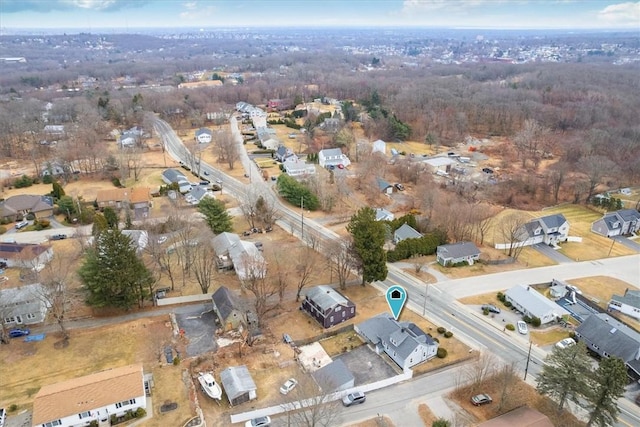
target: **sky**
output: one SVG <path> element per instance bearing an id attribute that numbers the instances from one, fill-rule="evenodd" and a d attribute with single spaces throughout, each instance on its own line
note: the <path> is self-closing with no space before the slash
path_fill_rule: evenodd
<path id="1" fill-rule="evenodd" d="M 189 27 L 207 30 L 226 27 L 361 27 L 384 26 L 525 29 L 623 29 L 640 31 L 640 1 L 582 0 L 230 0 L 0 0 L 0 26 L 1 30 L 22 29 L 116 29 Z"/>

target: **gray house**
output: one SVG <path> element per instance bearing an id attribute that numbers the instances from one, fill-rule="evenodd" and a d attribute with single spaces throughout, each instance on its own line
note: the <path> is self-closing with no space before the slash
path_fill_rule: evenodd
<path id="1" fill-rule="evenodd" d="M 229 291 L 229 289 L 224 286 L 220 286 L 212 295 L 213 309 L 219 320 L 222 327 L 225 331 L 236 329 L 241 325 L 246 325 L 246 310 L 243 309 L 239 303 L 238 298 Z"/>
<path id="2" fill-rule="evenodd" d="M 608 310 L 615 310 L 637 319 L 640 319 L 640 291 L 636 290 L 626 289 L 624 295 L 613 295 L 608 305 Z"/>
<path id="3" fill-rule="evenodd" d="M 311 374 L 318 385 L 325 393 L 329 392 L 345 390 L 354 387 L 355 383 L 355 379 L 353 375 L 345 364 L 341 359 L 336 359 L 336 360 L 315 371 Z"/>
<path id="4" fill-rule="evenodd" d="M 328 328 L 352 318 L 356 315 L 356 305 L 337 291 L 329 286 L 322 285 L 309 289 L 302 304 L 301 309 L 305 311 L 321 324 L 324 328 Z"/>
<path id="5" fill-rule="evenodd" d="M 569 315 L 569 312 L 561 306 L 543 295 L 530 286 L 526 285 L 517 285 L 505 291 L 505 296 L 506 300 L 512 303 L 513 307 L 525 315 L 532 317 L 536 317 L 540 319 L 542 325 L 552 322 Z"/>
<path id="6" fill-rule="evenodd" d="M 186 176 L 181 172 L 175 169 L 167 169 L 162 172 L 162 179 L 165 184 L 170 184 L 174 183 L 178 184 L 179 190 L 181 193 L 185 193 L 191 190 L 192 187 Z"/>
<path id="7" fill-rule="evenodd" d="M 195 140 L 200 144 L 207 143 L 211 143 L 213 134 L 211 130 L 207 128 L 199 128 L 195 133 Z"/>
<path id="8" fill-rule="evenodd" d="M 395 215 L 391 212 L 388 210 L 384 208 L 376 208 L 375 212 L 376 216 L 375 220 L 378 221 L 390 221 L 394 219 Z"/>
<path id="9" fill-rule="evenodd" d="M 579 340 L 584 342 L 589 349 L 595 352 L 602 357 L 617 357 L 623 359 L 635 378 L 640 378 L 640 334 L 612 317 L 605 313 L 591 314 L 575 330 L 576 336 Z"/>
<path id="10" fill-rule="evenodd" d="M 627 235 L 637 233 L 640 229 L 640 212 L 634 209 L 625 209 L 607 213 L 600 219 L 592 223 L 591 231 L 597 234 L 607 237 L 622 235 Z"/>
<path id="11" fill-rule="evenodd" d="M 48 308 L 43 297 L 44 290 L 40 284 L 31 284 L 13 288 L 9 288 L 0 290 L 0 314 L 3 318 L 3 322 L 5 326 L 9 327 L 21 325 L 29 325 L 44 322 Z"/>
<path id="12" fill-rule="evenodd" d="M 451 244 L 437 246 L 437 262 L 444 266 L 457 264 L 462 262 L 466 262 L 471 265 L 480 258 L 481 252 L 473 242 L 458 242 Z"/>
<path id="13" fill-rule="evenodd" d="M 398 322 L 389 314 L 383 313 L 354 326 L 354 330 L 366 341 L 373 345 L 377 354 L 384 352 L 403 369 L 407 369 L 435 357 L 437 353 L 438 345 L 433 339 L 412 322 Z"/>
<path id="14" fill-rule="evenodd" d="M 395 231 L 393 237 L 393 243 L 396 244 L 404 240 L 414 238 L 420 238 L 424 236 L 409 225 L 405 223 L 397 229 Z"/>
<path id="15" fill-rule="evenodd" d="M 233 406 L 249 401 L 257 399 L 257 388 L 245 364 L 237 367 L 228 367 L 220 372 L 221 383 L 232 407 Z"/>

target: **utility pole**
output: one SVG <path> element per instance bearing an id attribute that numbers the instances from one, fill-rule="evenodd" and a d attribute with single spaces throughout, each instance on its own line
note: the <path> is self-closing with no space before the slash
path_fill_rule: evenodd
<path id="1" fill-rule="evenodd" d="M 422 315 L 424 317 L 426 314 L 426 310 L 427 298 L 429 287 L 429 282 L 426 282 L 426 287 L 424 299 Z"/>
<path id="2" fill-rule="evenodd" d="M 301 196 L 301 239 L 304 239 L 304 196 Z"/>
<path id="3" fill-rule="evenodd" d="M 608 256 L 610 256 L 615 243 L 615 239 L 612 238 L 612 244 L 608 253 Z"/>
<path id="4" fill-rule="evenodd" d="M 524 379 L 522 380 L 526 381 L 530 359 L 532 345 L 532 341 L 530 339 L 530 344 L 529 346 L 526 364 L 525 368 Z"/>

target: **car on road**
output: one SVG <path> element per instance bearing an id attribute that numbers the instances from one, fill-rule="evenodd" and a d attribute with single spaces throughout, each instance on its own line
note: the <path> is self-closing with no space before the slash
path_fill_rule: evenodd
<path id="1" fill-rule="evenodd" d="M 30 334 L 30 330 L 28 329 L 11 329 L 9 332 L 9 336 L 12 338 L 16 338 L 26 336 Z"/>
<path id="2" fill-rule="evenodd" d="M 259 417 L 246 421 L 245 426 L 246 427 L 263 427 L 270 426 L 271 424 L 271 420 L 269 416 L 262 416 L 264 417 Z"/>
<path id="3" fill-rule="evenodd" d="M 209 176 L 209 172 L 205 170 L 204 172 L 203 170 L 203 174 L 206 176 Z"/>
<path id="4" fill-rule="evenodd" d="M 523 321 L 518 321 L 517 324 L 517 328 L 519 333 L 525 335 L 528 333 L 528 329 L 527 324 Z"/>
<path id="5" fill-rule="evenodd" d="M 168 239 L 168 237 L 166 236 L 162 236 L 158 238 L 157 242 L 158 244 L 162 244 L 166 242 Z"/>
<path id="6" fill-rule="evenodd" d="M 350 393 L 343 397 L 342 402 L 344 406 L 348 407 L 357 404 L 361 404 L 365 402 L 366 401 L 366 397 L 364 393 L 365 392 L 355 391 L 357 392 Z"/>
<path id="7" fill-rule="evenodd" d="M 563 349 L 574 345 L 576 344 L 576 341 L 572 338 L 568 337 L 570 338 L 566 338 L 560 341 L 555 344 L 555 347 L 559 349 Z"/>
<path id="8" fill-rule="evenodd" d="M 480 394 L 473 396 L 471 399 L 472 404 L 476 406 L 492 403 L 492 398 L 487 394 Z"/>
<path id="9" fill-rule="evenodd" d="M 298 383 L 298 381 L 294 378 L 290 378 L 281 386 L 279 390 L 281 394 L 286 395 L 292 390 L 295 388 Z"/>
<path id="10" fill-rule="evenodd" d="M 492 313 L 497 313 L 497 314 L 501 313 L 501 310 L 497 307 L 495 305 L 489 304 L 485 304 L 481 306 L 482 311 L 486 310 Z"/>
<path id="11" fill-rule="evenodd" d="M 55 234 L 50 237 L 51 240 L 62 240 L 67 238 L 68 237 L 64 234 Z"/>
<path id="12" fill-rule="evenodd" d="M 400 191 L 404 191 L 405 189 L 405 188 L 402 183 L 397 183 L 394 185 L 397 190 Z"/>

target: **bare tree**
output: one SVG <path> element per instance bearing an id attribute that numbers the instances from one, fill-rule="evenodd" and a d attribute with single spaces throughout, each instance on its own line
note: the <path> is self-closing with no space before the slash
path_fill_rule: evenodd
<path id="1" fill-rule="evenodd" d="M 194 255 L 194 248 L 198 245 L 197 237 L 200 231 L 192 221 L 184 221 L 182 228 L 175 232 L 176 239 L 175 243 L 168 249 L 174 253 L 182 271 L 182 287 L 186 286 L 186 278 L 190 276 Z"/>
<path id="2" fill-rule="evenodd" d="M 268 280 L 266 276 L 267 264 L 264 258 L 250 255 L 245 253 L 241 261 L 244 274 L 242 281 L 243 287 L 252 293 L 255 298 L 255 310 L 258 318 L 258 322 L 262 323 L 266 314 L 271 311 L 277 308 L 278 304 L 277 299 L 273 298 L 277 295 L 279 290 L 276 282 Z"/>
<path id="3" fill-rule="evenodd" d="M 496 376 L 499 382 L 501 395 L 498 407 L 498 412 L 502 411 L 506 406 L 508 409 L 511 398 L 513 389 L 518 380 L 514 363 L 508 363 L 503 365 L 497 373 Z"/>
<path id="4" fill-rule="evenodd" d="M 496 365 L 497 361 L 495 356 L 493 354 L 486 352 L 482 352 L 476 360 L 476 361 L 467 365 L 464 370 L 464 375 L 474 393 L 480 385 L 489 377 L 493 375 L 496 369 Z"/>
<path id="5" fill-rule="evenodd" d="M 229 167 L 229 169 L 233 170 L 236 162 L 239 158 L 238 146 L 236 141 L 234 140 L 233 135 L 229 132 L 222 132 L 217 135 L 215 143 L 215 148 L 217 152 L 218 156 L 218 163 L 226 163 Z"/>
<path id="6" fill-rule="evenodd" d="M 545 152 L 545 151 L 549 137 L 549 131 L 534 120 L 528 119 L 525 122 L 522 130 L 517 133 L 514 139 L 514 143 L 522 162 L 522 168 L 526 167 L 527 160 L 531 160 L 534 164 L 534 168 L 537 168 Z"/>
<path id="7" fill-rule="evenodd" d="M 472 226 L 474 230 L 475 240 L 482 244 L 483 244 L 487 233 L 491 226 L 497 210 L 492 206 L 485 204 L 477 204 L 471 209 L 473 219 Z"/>
<path id="8" fill-rule="evenodd" d="M 299 253 L 298 260 L 296 267 L 296 271 L 298 278 L 296 298 L 296 302 L 300 301 L 301 292 L 304 287 L 308 285 L 315 276 L 316 272 L 316 263 L 315 256 L 316 252 L 312 249 L 308 247 L 304 247 Z"/>
<path id="9" fill-rule="evenodd" d="M 528 236 L 527 232 L 524 226 L 529 220 L 527 216 L 517 212 L 513 212 L 505 216 L 500 222 L 496 230 L 497 234 L 497 240 L 499 239 L 507 245 L 507 256 L 517 259 L 524 247 L 524 243 Z"/>
<path id="10" fill-rule="evenodd" d="M 550 182 L 554 200 L 554 203 L 558 204 L 558 199 L 560 190 L 564 181 L 569 168 L 568 164 L 564 162 L 558 162 L 551 167 L 547 172 Z"/>
<path id="11" fill-rule="evenodd" d="M 217 267 L 215 255 L 210 243 L 210 239 L 206 239 L 204 242 L 200 241 L 193 249 L 193 260 L 192 269 L 203 294 L 206 294 L 209 290 L 212 279 L 217 271 Z"/>
<path id="12" fill-rule="evenodd" d="M 345 237 L 334 240 L 332 240 L 328 243 L 327 254 L 330 267 L 336 275 L 341 289 L 346 289 L 346 282 L 352 270 L 355 266 L 355 261 L 352 255 L 353 253 L 352 243 L 350 239 Z"/>
<path id="13" fill-rule="evenodd" d="M 582 158 L 578 163 L 579 170 L 583 172 L 587 176 L 588 182 L 588 190 L 585 202 L 589 201 L 593 195 L 595 189 L 600 183 L 602 178 L 608 173 L 615 172 L 616 166 L 613 162 L 604 156 L 596 155 L 592 155 Z"/>
<path id="14" fill-rule="evenodd" d="M 303 427 L 328 427 L 341 424 L 339 407 L 340 405 L 339 394 L 332 391 L 336 388 L 327 381 L 320 380 L 320 384 L 316 383 L 311 375 L 301 375 L 297 386 L 283 398 L 282 408 L 286 411 L 287 421 L 287 425 L 293 425 Z"/>
<path id="15" fill-rule="evenodd" d="M 288 255 L 281 249 L 276 249 L 272 256 L 270 265 L 272 266 L 271 271 L 272 280 L 277 287 L 279 300 L 281 303 L 284 299 L 284 295 L 289 282 L 288 278 L 291 272 L 287 268 L 289 264 L 288 259 Z"/>
<path id="16" fill-rule="evenodd" d="M 245 193 L 243 197 L 239 198 L 239 206 L 242 213 L 250 228 L 252 229 L 256 227 L 256 222 L 258 219 L 258 213 L 257 209 L 258 201 L 261 197 L 261 196 L 258 190 L 254 185 L 250 185 L 248 189 Z"/>
<path id="17" fill-rule="evenodd" d="M 279 208 L 278 210 L 277 201 L 273 195 L 269 193 L 266 197 L 264 195 L 260 195 L 256 201 L 256 205 L 255 208 L 257 219 L 267 228 L 273 227 L 275 223 L 280 217 Z"/>

